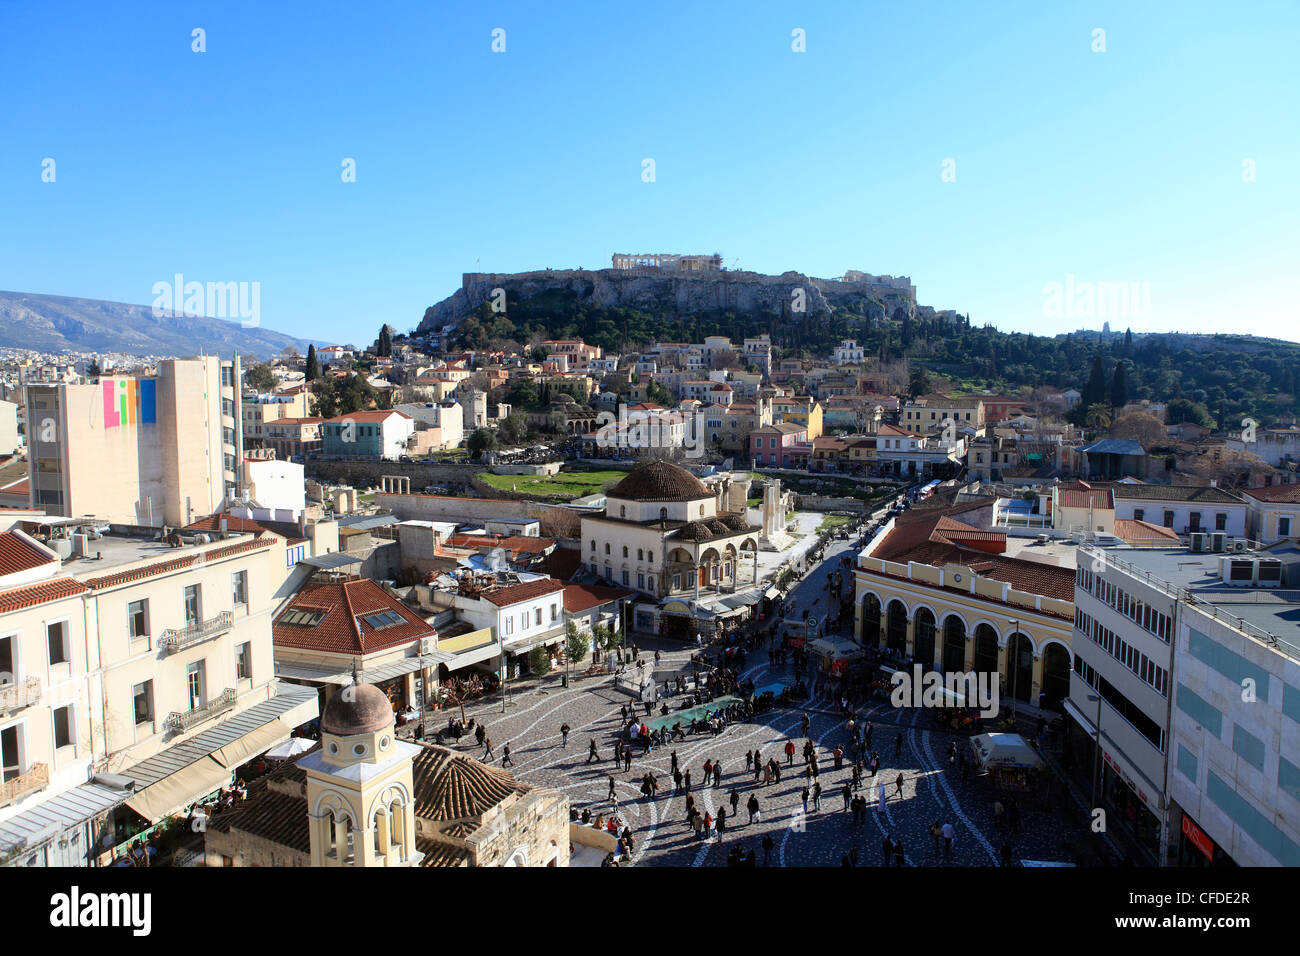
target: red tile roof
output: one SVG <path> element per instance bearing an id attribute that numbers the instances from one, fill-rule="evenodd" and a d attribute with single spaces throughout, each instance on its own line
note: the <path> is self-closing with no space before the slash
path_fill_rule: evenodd
<path id="1" fill-rule="evenodd" d="M 520 554 L 539 554 L 556 545 L 555 539 L 532 536 L 464 535 L 452 535 L 447 540 L 448 546 L 460 548 L 500 548 Z"/>
<path id="2" fill-rule="evenodd" d="M 406 644 L 436 633 L 433 627 L 410 608 L 370 578 L 340 582 L 308 581 L 272 625 L 274 646 L 360 655 Z M 315 610 L 327 612 L 325 618 L 313 627 L 280 623 L 292 610 Z M 393 610 L 406 622 L 377 630 L 364 620 L 364 615 Z"/>
<path id="3" fill-rule="evenodd" d="M 14 531 L 0 532 L 0 576 L 31 570 L 57 561 L 56 557 L 43 551 L 19 533 Z"/>
<path id="4" fill-rule="evenodd" d="M 1113 494 L 1110 488 L 1094 488 L 1086 482 L 1079 481 L 1057 488 L 1057 502 L 1060 507 L 1085 509 L 1114 510 Z"/>
<path id="5" fill-rule="evenodd" d="M 1155 541 L 1167 541 L 1172 544 L 1176 544 L 1180 539 L 1176 532 L 1171 529 L 1156 525 L 1143 521 L 1117 518 L 1114 522 L 1114 531 L 1117 537 L 1129 543 L 1140 541 L 1146 542 Z"/>
<path id="6" fill-rule="evenodd" d="M 582 558 L 580 550 L 573 548 L 559 548 L 544 557 L 535 567 L 538 571 L 560 581 L 567 581 L 573 577 L 582 566 Z"/>
<path id="7" fill-rule="evenodd" d="M 634 596 L 634 592 L 629 590 L 599 585 L 586 585 L 571 583 L 564 585 L 564 602 L 565 610 L 571 613 L 579 613 L 616 600 Z"/>
<path id="8" fill-rule="evenodd" d="M 394 415 L 409 420 L 410 416 L 395 410 L 365 410 L 358 411 L 328 419 L 329 422 L 341 422 L 350 421 L 360 423 L 383 422 Z M 273 421 L 267 424 L 274 424 Z"/>
<path id="9" fill-rule="evenodd" d="M 1300 483 L 1289 484 L 1250 489 L 1243 489 L 1243 493 L 1257 500 L 1262 501 L 1292 503 L 1300 503 Z"/>
<path id="10" fill-rule="evenodd" d="M 874 551 L 872 557 L 899 564 L 911 561 L 939 567 L 949 563 L 967 566 L 981 576 L 1011 584 L 1015 589 L 1065 601 L 1073 601 L 1075 570 L 1006 556 L 986 550 L 990 545 L 1006 547 L 1004 533 L 979 529 L 951 518 L 952 513 L 976 508 L 964 506 L 936 511 L 912 512 L 896 522 L 895 527 Z"/>
<path id="11" fill-rule="evenodd" d="M 501 588 L 487 592 L 482 595 L 484 599 L 499 607 L 512 605 L 563 590 L 565 586 L 560 582 L 549 578 L 545 578 Z"/>
<path id="12" fill-rule="evenodd" d="M 51 580 L 0 591 L 0 613 L 6 613 L 61 599 L 86 592 L 90 589 L 71 577 L 59 577 Z"/>

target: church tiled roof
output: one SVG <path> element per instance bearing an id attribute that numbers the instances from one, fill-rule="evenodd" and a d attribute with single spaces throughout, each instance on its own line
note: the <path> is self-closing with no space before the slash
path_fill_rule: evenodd
<path id="1" fill-rule="evenodd" d="M 530 788 L 516 780 L 505 771 L 487 766 L 470 757 L 439 746 L 426 744 L 415 758 L 414 768 L 416 796 L 415 812 L 418 817 L 435 821 L 452 821 L 479 817 L 515 794 L 527 793 Z"/>

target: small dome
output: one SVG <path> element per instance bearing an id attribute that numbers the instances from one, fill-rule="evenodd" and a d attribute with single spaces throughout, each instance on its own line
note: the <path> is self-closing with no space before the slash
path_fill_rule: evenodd
<path id="1" fill-rule="evenodd" d="M 695 476 L 685 469 L 667 462 L 654 462 L 634 469 L 606 493 L 610 497 L 639 501 L 686 501 L 714 497 L 711 491 Z"/>
<path id="2" fill-rule="evenodd" d="M 395 721 L 391 704 L 384 693 L 372 685 L 355 683 L 343 687 L 330 698 L 321 714 L 320 727 L 323 732 L 338 736 L 351 736 L 374 733 L 393 725 Z"/>

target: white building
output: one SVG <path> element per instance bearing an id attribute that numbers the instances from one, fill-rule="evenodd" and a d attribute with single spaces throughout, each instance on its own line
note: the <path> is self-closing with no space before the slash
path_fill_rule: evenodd
<path id="1" fill-rule="evenodd" d="M 864 349 L 858 345 L 855 340 L 842 340 L 838 346 L 833 349 L 833 360 L 836 365 L 861 364 L 864 360 Z"/>

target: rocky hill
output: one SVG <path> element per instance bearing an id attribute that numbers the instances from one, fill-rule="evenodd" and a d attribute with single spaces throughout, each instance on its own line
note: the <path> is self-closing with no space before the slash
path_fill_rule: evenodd
<path id="1" fill-rule="evenodd" d="M 117 352 L 136 355 L 187 356 L 202 352 L 214 354 L 250 353 L 269 358 L 291 346 L 305 353 L 308 341 L 261 327 L 244 328 L 240 322 L 199 316 L 171 315 L 155 316 L 150 306 L 40 294 L 0 291 L 0 346 L 51 352 Z"/>
<path id="2" fill-rule="evenodd" d="M 508 304 L 553 298 L 595 307 L 640 309 L 650 314 L 684 316 L 730 312 L 738 314 L 772 313 L 798 319 L 797 293 L 802 293 L 804 315 L 833 315 L 841 311 L 874 318 L 886 318 L 900 308 L 915 315 L 934 314 L 934 310 L 916 305 L 914 287 L 871 282 L 814 278 L 791 270 L 778 276 L 739 271 L 689 273 L 653 268 L 630 270 L 550 270 L 521 273 L 465 273 L 460 290 L 428 309 L 416 331 L 431 331 L 459 323 L 492 299 L 494 289 L 505 289 Z"/>

